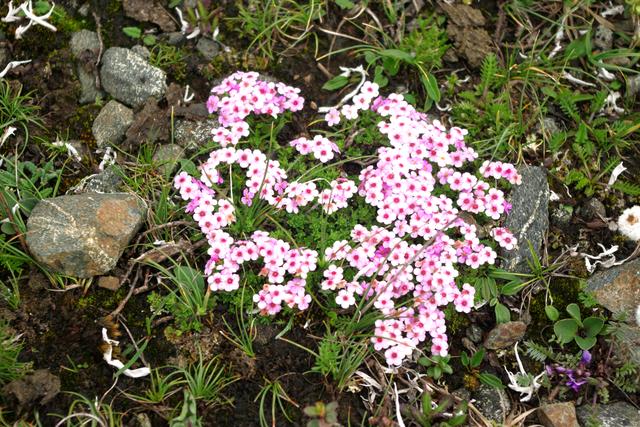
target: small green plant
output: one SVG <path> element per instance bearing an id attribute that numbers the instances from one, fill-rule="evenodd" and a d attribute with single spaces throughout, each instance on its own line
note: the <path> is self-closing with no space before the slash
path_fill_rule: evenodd
<path id="1" fill-rule="evenodd" d="M 142 41 L 146 46 L 151 46 L 155 44 L 157 40 L 153 34 L 145 34 L 141 28 L 137 27 L 130 26 L 128 27 L 123 27 L 122 30 L 124 34 L 133 39 Z"/>
<path id="2" fill-rule="evenodd" d="M 31 93 L 26 94 L 22 94 L 22 86 L 19 84 L 10 83 L 8 79 L 2 79 L 0 82 L 0 128 L 3 132 L 7 127 L 12 126 L 21 129 L 25 135 L 25 143 L 29 138 L 29 126 L 42 127 L 42 122 L 39 116 L 37 115 L 39 108 L 34 102 Z"/>
<path id="3" fill-rule="evenodd" d="M 312 406 L 304 407 L 304 414 L 313 419 L 307 422 L 307 427 L 339 427 L 341 426 L 338 421 L 338 412 L 337 414 L 338 404 L 337 400 L 326 404 L 322 402 L 317 402 Z"/>
<path id="4" fill-rule="evenodd" d="M 70 396 L 76 396 L 70 405 L 66 416 L 57 416 L 62 419 L 55 426 L 78 427 L 88 425 L 106 427 L 117 427 L 123 425 L 123 414 L 114 410 L 110 402 L 106 402 L 102 399 L 88 397 L 79 393 L 69 392 Z"/>
<path id="5" fill-rule="evenodd" d="M 151 49 L 150 53 L 149 62 L 153 65 L 166 71 L 174 76 L 176 80 L 182 80 L 186 77 L 187 69 L 187 64 L 188 54 L 182 49 L 175 46 L 164 44 L 157 44 Z"/>
<path id="6" fill-rule="evenodd" d="M 223 390 L 236 380 L 236 378 L 228 374 L 224 366 L 215 358 L 207 362 L 204 361 L 202 354 L 200 354 L 197 362 L 186 367 L 177 370 L 184 378 L 185 384 L 189 391 L 191 396 L 196 400 L 202 401 L 208 406 L 212 406 L 226 404 L 231 402 L 222 394 Z"/>
<path id="7" fill-rule="evenodd" d="M 366 340 L 350 338 L 342 335 L 338 332 L 331 332 L 327 331 L 319 344 L 317 353 L 310 352 L 316 356 L 316 361 L 311 371 L 318 372 L 325 376 L 331 376 L 337 384 L 338 390 L 343 390 L 348 384 L 351 378 L 355 372 L 364 361 L 370 350 L 370 346 Z"/>
<path id="8" fill-rule="evenodd" d="M 172 370 L 168 375 L 163 375 L 160 373 L 160 369 L 154 369 L 150 375 L 151 383 L 148 389 L 142 395 L 124 394 L 129 398 L 139 403 L 158 404 L 163 402 L 171 396 L 179 391 L 185 382 L 184 378 L 180 376 L 180 372 L 176 370 Z"/>
<path id="9" fill-rule="evenodd" d="M 273 381 L 265 379 L 265 384 L 261 387 L 260 391 L 254 400 L 259 402 L 259 421 L 261 427 L 277 426 L 276 418 L 276 414 L 279 409 L 283 416 L 291 423 L 293 422 L 292 418 L 288 414 L 285 402 L 298 408 L 298 404 L 287 394 L 282 385 L 277 379 Z M 268 395 L 271 394 L 271 398 L 270 405 L 268 405 Z M 266 411 L 269 410 L 271 423 L 270 422 Z"/>
<path id="10" fill-rule="evenodd" d="M 255 338 L 257 331 L 255 327 L 256 318 L 254 314 L 248 314 L 250 320 L 246 320 L 243 312 L 244 308 L 246 286 L 243 286 L 240 296 L 240 303 L 235 305 L 235 315 L 237 328 L 235 329 L 229 324 L 225 317 L 221 317 L 227 330 L 226 332 L 221 332 L 223 336 L 240 349 L 249 357 L 254 358 L 255 356 L 255 352 L 253 348 L 253 341 Z M 253 303 L 250 308 L 249 313 L 253 312 Z"/>
<path id="11" fill-rule="evenodd" d="M 418 359 L 418 363 L 423 366 L 427 367 L 427 375 L 437 381 L 441 378 L 443 374 L 449 374 L 449 375 L 453 373 L 453 369 L 449 363 L 450 361 L 450 355 L 444 356 L 440 356 L 436 355 L 431 357 L 423 356 Z"/>
<path id="12" fill-rule="evenodd" d="M 429 427 L 436 425 L 443 427 L 456 426 L 462 425 L 466 422 L 467 414 L 467 402 L 462 401 L 454 406 L 454 401 L 451 397 L 447 396 L 442 397 L 438 403 L 434 403 L 433 399 L 429 391 L 425 391 L 421 397 L 421 407 L 411 406 L 404 408 L 406 414 L 410 417 L 422 427 Z"/>
<path id="13" fill-rule="evenodd" d="M 21 336 L 12 334 L 8 324 L 4 320 L 0 320 L 0 385 L 20 378 L 31 370 L 31 363 L 27 363 L 18 361 L 19 355 L 22 349 L 22 344 L 20 341 Z"/>
<path id="14" fill-rule="evenodd" d="M 197 414 L 197 402 L 195 397 L 187 388 L 183 392 L 183 401 L 180 414 L 169 422 L 170 427 L 199 427 L 203 426 L 202 419 Z"/>
<path id="15" fill-rule="evenodd" d="M 558 320 L 559 313 L 550 309 L 547 313 L 552 321 L 556 321 L 554 325 L 554 332 L 560 344 L 566 344 L 574 341 L 583 350 L 587 350 L 591 348 L 596 344 L 597 337 L 603 330 L 605 321 L 601 318 L 592 316 L 582 319 L 579 306 L 575 303 L 571 303 L 566 307 L 566 311 L 572 317 Z"/>

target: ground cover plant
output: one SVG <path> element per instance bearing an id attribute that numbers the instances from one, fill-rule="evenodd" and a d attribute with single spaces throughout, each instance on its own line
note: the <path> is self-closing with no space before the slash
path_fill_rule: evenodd
<path id="1" fill-rule="evenodd" d="M 638 167 L 639 11 L 636 2 L 550 1 L 323 1 L 95 0 L 57 3 L 41 0 L 3 3 L 0 15 L 0 425 L 345 426 L 555 425 L 557 413 L 582 425 L 638 425 L 640 306 L 637 290 L 640 220 Z"/>

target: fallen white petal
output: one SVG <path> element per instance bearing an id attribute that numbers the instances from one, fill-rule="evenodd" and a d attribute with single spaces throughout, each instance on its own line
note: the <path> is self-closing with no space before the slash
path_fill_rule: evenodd
<path id="1" fill-rule="evenodd" d="M 611 176 L 607 184 L 607 187 L 611 187 L 617 180 L 620 174 L 621 174 L 628 169 L 623 165 L 623 162 L 620 162 L 614 169 L 611 174 Z"/>
<path id="2" fill-rule="evenodd" d="M 607 81 L 612 81 L 616 79 L 616 75 L 610 72 L 604 68 L 599 68 L 598 73 L 597 75 L 603 79 Z"/>
<path id="3" fill-rule="evenodd" d="M 396 421 L 399 427 L 405 427 L 405 424 L 403 420 L 400 408 L 399 395 L 397 388 L 397 386 L 394 382 L 394 396 L 396 415 Z"/>
<path id="4" fill-rule="evenodd" d="M 108 346 L 103 355 L 103 359 L 110 365 L 115 367 L 119 370 L 125 366 L 121 361 L 112 357 L 113 347 L 118 345 L 118 341 L 113 340 L 108 337 L 107 330 L 106 328 L 102 328 L 102 336 L 103 340 Z M 150 368 L 146 367 L 135 369 L 125 369 L 122 374 L 132 378 L 137 378 L 145 376 L 150 374 Z"/>
<path id="5" fill-rule="evenodd" d="M 617 5 L 615 6 L 611 6 L 603 11 L 601 14 L 602 17 L 613 16 L 618 15 L 624 13 L 624 5 Z M 611 1 L 609 4 L 611 5 Z"/>
<path id="6" fill-rule="evenodd" d="M 591 87 L 595 87 L 596 85 L 592 83 L 579 79 L 575 77 L 569 73 L 565 71 L 562 75 L 563 77 L 573 83 L 584 86 Z"/>
<path id="7" fill-rule="evenodd" d="M 325 107 L 320 107 L 318 110 L 319 113 L 325 113 L 329 111 L 334 108 L 337 108 L 341 106 L 356 95 L 358 94 L 362 86 L 366 80 L 366 72 L 361 64 L 360 66 L 354 68 L 344 67 L 339 67 L 342 71 L 341 76 L 348 77 L 353 73 L 359 73 L 361 76 L 361 80 L 355 89 L 343 97 L 335 106 Z"/>

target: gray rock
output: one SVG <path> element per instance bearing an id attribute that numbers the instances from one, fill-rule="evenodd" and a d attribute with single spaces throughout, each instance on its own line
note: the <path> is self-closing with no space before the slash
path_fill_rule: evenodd
<path id="1" fill-rule="evenodd" d="M 546 116 L 541 120 L 543 121 L 536 126 L 536 131 L 542 135 L 545 140 L 549 140 L 552 135 L 559 132 L 561 129 L 556 120 L 556 119 L 550 116 Z"/>
<path id="2" fill-rule="evenodd" d="M 87 50 L 97 53 L 100 48 L 100 42 L 97 33 L 95 32 L 84 29 L 74 33 L 73 34 L 70 41 L 70 48 L 74 56 L 74 57 L 78 58 Z"/>
<path id="3" fill-rule="evenodd" d="M 115 193 L 120 192 L 120 184 L 122 183 L 122 179 L 115 170 L 113 166 L 112 166 L 99 173 L 86 178 L 78 187 L 74 188 L 74 193 L 86 193 L 84 192 L 105 194 L 106 193 Z"/>
<path id="4" fill-rule="evenodd" d="M 540 167 L 529 167 L 519 168 L 522 179 L 522 184 L 514 187 L 510 201 L 513 207 L 511 211 L 507 216 L 504 226 L 513 232 L 518 242 L 518 246 L 512 251 L 503 251 L 504 263 L 502 267 L 509 271 L 523 273 L 530 271 L 527 261 L 531 256 L 528 241 L 532 244 L 534 251 L 539 254 L 542 241 L 549 227 L 549 188 L 546 176 L 546 170 Z"/>
<path id="5" fill-rule="evenodd" d="M 485 417 L 498 423 L 502 423 L 511 410 L 511 405 L 510 400 L 506 392 L 502 389 L 498 389 L 482 384 L 481 384 L 473 394 L 475 401 L 474 405 Z"/>
<path id="6" fill-rule="evenodd" d="M 134 115 L 132 110 L 121 104 L 116 101 L 112 100 L 103 107 L 93 123 L 92 131 L 98 147 L 104 147 L 110 144 L 117 144 L 124 136 L 128 128 L 133 122 Z"/>
<path id="7" fill-rule="evenodd" d="M 505 348 L 512 346 L 523 337 L 526 331 L 526 323 L 519 321 L 512 321 L 498 324 L 487 334 L 484 343 L 485 348 L 493 350 Z"/>
<path id="8" fill-rule="evenodd" d="M 606 209 L 604 205 L 600 200 L 594 198 L 590 198 L 581 209 L 581 214 L 586 220 L 593 219 L 604 219 L 606 216 Z"/>
<path id="9" fill-rule="evenodd" d="M 98 281 L 98 287 L 109 290 L 115 292 L 120 288 L 122 284 L 119 278 L 114 276 L 101 276 Z"/>
<path id="10" fill-rule="evenodd" d="M 640 258 L 630 262 L 596 273 L 587 280 L 586 290 L 592 292 L 598 302 L 606 308 L 616 315 L 626 315 L 628 320 L 632 320 L 635 313 L 636 309 L 640 303 Z"/>
<path id="11" fill-rule="evenodd" d="M 468 339 L 469 338 L 473 343 L 477 344 L 481 342 L 482 341 L 483 331 L 478 325 L 474 324 L 472 324 L 466 329 L 465 333 Z"/>
<path id="12" fill-rule="evenodd" d="M 595 46 L 604 51 L 612 50 L 613 44 L 613 31 L 610 29 L 602 25 L 599 25 L 596 30 L 594 39 L 593 41 Z"/>
<path id="13" fill-rule="evenodd" d="M 124 250 L 143 222 L 146 212 L 146 204 L 138 197 L 127 193 L 105 194 L 85 193 L 78 195 L 67 195 L 40 201 L 33 209 L 27 223 L 27 245 L 35 259 L 56 272 L 75 277 L 86 278 L 103 274 L 114 268 Z"/>
<path id="14" fill-rule="evenodd" d="M 166 80 L 166 74 L 158 68 L 151 65 L 131 50 L 119 47 L 112 47 L 107 49 L 102 58 L 102 67 L 100 73 L 102 85 L 106 91 L 116 99 L 132 107 L 138 107 L 151 97 L 161 98 L 167 89 Z"/>
<path id="15" fill-rule="evenodd" d="M 593 425 L 593 421 L 599 422 L 600 427 L 623 427 L 640 426 L 640 411 L 630 404 L 625 402 L 616 402 L 610 404 L 584 405 L 577 408 L 576 412 L 581 425 Z"/>
<path id="16" fill-rule="evenodd" d="M 89 15 L 90 9 L 91 6 L 89 2 L 87 2 L 78 8 L 78 14 L 84 17 L 86 17 Z"/>
<path id="17" fill-rule="evenodd" d="M 219 54 L 220 50 L 218 43 L 213 40 L 203 37 L 197 41 L 196 48 L 201 55 L 208 61 L 210 61 L 216 57 Z"/>
<path id="18" fill-rule="evenodd" d="M 161 174 L 167 176 L 174 172 L 181 158 L 182 160 L 185 149 L 179 145 L 175 144 L 164 144 L 158 146 L 155 153 L 154 152 L 153 160 Z"/>
<path id="19" fill-rule="evenodd" d="M 166 43 L 170 45 L 177 46 L 182 45 L 186 40 L 186 36 L 180 32 L 169 32 L 171 33 L 167 33 L 163 36 L 166 40 Z"/>
<path id="20" fill-rule="evenodd" d="M 569 225 L 572 218 L 573 212 L 573 207 L 568 205 L 560 205 L 551 209 L 550 214 L 551 223 L 556 226 L 561 228 L 565 228 Z"/>
<path id="21" fill-rule="evenodd" d="M 81 95 L 79 101 L 82 104 L 93 103 L 98 98 L 102 96 L 102 92 L 96 87 L 96 72 L 86 69 L 84 64 L 90 63 L 93 64 L 96 62 L 98 53 L 100 48 L 100 42 L 97 33 L 86 30 L 82 30 L 73 34 L 70 43 L 70 47 L 73 55 L 79 62 L 76 66 L 76 72 L 81 85 Z"/>
<path id="22" fill-rule="evenodd" d="M 574 404 L 571 402 L 564 402 L 562 403 L 546 404 L 539 406 L 537 413 L 542 424 L 546 427 L 579 427 Z"/>
<path id="23" fill-rule="evenodd" d="M 212 141 L 212 130 L 218 127 L 219 123 L 214 119 L 210 119 L 201 121 L 180 120 L 176 121 L 175 130 L 175 142 L 179 145 L 188 149 L 191 149 L 199 147 L 211 141 Z"/>
<path id="24" fill-rule="evenodd" d="M 620 324 L 618 331 L 617 330 L 618 338 L 613 343 L 613 353 L 616 359 L 623 361 L 629 361 L 637 365 L 640 365 L 640 326 L 625 324 Z"/>

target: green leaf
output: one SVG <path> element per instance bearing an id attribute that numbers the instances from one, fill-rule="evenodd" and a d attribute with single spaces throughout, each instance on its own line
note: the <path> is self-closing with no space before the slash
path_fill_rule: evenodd
<path id="1" fill-rule="evenodd" d="M 148 46 L 151 46 L 155 44 L 157 40 L 155 36 L 150 34 L 143 36 L 142 39 L 143 43 Z"/>
<path id="2" fill-rule="evenodd" d="M 378 52 L 379 56 L 392 58 L 404 61 L 409 63 L 413 63 L 416 59 L 411 54 L 402 50 L 396 49 L 383 49 Z"/>
<path id="3" fill-rule="evenodd" d="M 388 75 L 393 76 L 395 76 L 398 72 L 400 68 L 400 61 L 394 58 L 389 57 L 385 57 L 382 64 L 384 69 Z"/>
<path id="4" fill-rule="evenodd" d="M 345 86 L 349 82 L 349 78 L 345 76 L 341 75 L 337 75 L 325 83 L 322 87 L 322 89 L 331 91 L 336 90 Z"/>
<path id="5" fill-rule="evenodd" d="M 142 34 L 142 30 L 140 28 L 136 27 L 123 27 L 122 30 L 124 34 L 130 37 L 135 39 L 139 39 L 140 38 Z"/>
<path id="6" fill-rule="evenodd" d="M 497 303 L 495 307 L 494 307 L 496 319 L 497 324 L 498 323 L 505 323 L 510 321 L 511 320 L 510 313 L 507 307 L 500 303 Z"/>
<path id="7" fill-rule="evenodd" d="M 503 389 L 504 387 L 499 377 L 489 373 L 480 373 L 478 379 L 479 377 L 480 382 L 491 387 L 498 389 Z"/>
<path id="8" fill-rule="evenodd" d="M 596 342 L 596 337 L 588 337 L 584 338 L 579 336 L 575 336 L 575 341 L 582 350 L 588 350 L 594 346 Z"/>
<path id="9" fill-rule="evenodd" d="M 574 319 L 564 319 L 559 321 L 554 324 L 554 332 L 562 344 L 570 343 L 576 336 L 579 327 L 577 323 Z"/>
<path id="10" fill-rule="evenodd" d="M 559 313 L 557 309 L 554 306 L 550 305 L 546 305 L 545 308 L 545 312 L 548 318 L 552 321 L 557 321 L 559 317 Z"/>
<path id="11" fill-rule="evenodd" d="M 594 337 L 598 335 L 602 330 L 604 326 L 604 320 L 600 318 L 596 317 L 589 317 L 584 320 L 583 325 L 587 337 Z"/>
<path id="12" fill-rule="evenodd" d="M 570 303 L 566 308 L 566 310 L 570 315 L 573 319 L 575 319 L 578 324 L 581 325 L 582 323 L 580 310 L 578 305 L 574 303 Z"/>
<path id="13" fill-rule="evenodd" d="M 481 349 L 475 352 L 471 359 L 471 368 L 475 368 L 479 367 L 483 360 L 485 355 L 485 350 L 486 349 L 482 348 Z"/>
<path id="14" fill-rule="evenodd" d="M 13 224 L 14 223 L 7 222 L 3 222 L 0 226 L 0 232 L 1 230 L 4 234 L 11 235 L 16 234 L 16 230 Z"/>
<path id="15" fill-rule="evenodd" d="M 523 282 L 519 280 L 514 280 L 504 285 L 501 290 L 501 294 L 509 296 L 517 294 L 520 290 L 526 286 L 526 283 Z"/>
<path id="16" fill-rule="evenodd" d="M 343 9 L 349 9 L 349 10 L 355 7 L 355 5 L 352 1 L 348 0 L 335 0 L 336 5 Z"/>
<path id="17" fill-rule="evenodd" d="M 386 87 L 388 83 L 388 79 L 384 74 L 384 70 L 382 66 L 378 65 L 375 69 L 374 82 L 379 85 L 380 88 Z"/>
<path id="18" fill-rule="evenodd" d="M 423 76 L 422 81 L 424 87 L 429 97 L 436 102 L 439 102 L 441 97 L 440 91 L 438 85 L 436 78 L 430 73 L 425 76 Z"/>
<path id="19" fill-rule="evenodd" d="M 366 51 L 364 54 L 365 61 L 369 64 L 376 62 L 379 57 L 373 52 L 375 51 Z"/>
<path id="20" fill-rule="evenodd" d="M 464 350 L 460 355 L 462 365 L 466 367 L 470 367 L 470 360 L 468 355 Z"/>

